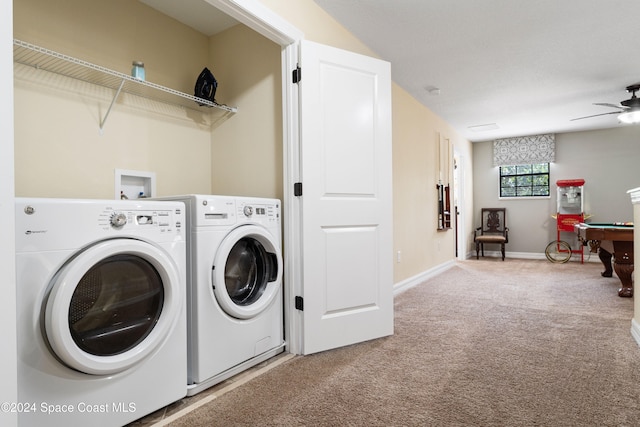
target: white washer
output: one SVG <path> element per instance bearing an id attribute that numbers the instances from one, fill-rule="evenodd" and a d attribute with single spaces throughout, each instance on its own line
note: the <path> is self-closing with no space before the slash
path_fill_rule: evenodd
<path id="1" fill-rule="evenodd" d="M 189 378 L 188 395 L 193 395 L 283 351 L 284 347 L 281 234 L 281 216 L 280 201 L 276 199 L 203 195 L 184 195 L 164 199 L 184 201 L 187 211 L 188 244 L 187 249 L 188 269 L 187 273 L 188 371 Z"/>
<path id="2" fill-rule="evenodd" d="M 113 200 L 31 199 L 17 198 L 16 203 L 16 230 L 18 377 L 17 423 L 21 426 L 68 426 L 72 425 L 121 426 L 186 396 L 186 249 L 184 204 L 177 202 L 144 202 Z"/>

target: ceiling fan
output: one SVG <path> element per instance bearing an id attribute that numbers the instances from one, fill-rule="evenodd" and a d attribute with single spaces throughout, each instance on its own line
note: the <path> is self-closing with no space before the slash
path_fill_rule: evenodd
<path id="1" fill-rule="evenodd" d="M 635 84 L 626 87 L 627 92 L 632 93 L 632 98 L 623 101 L 618 105 L 607 103 L 593 103 L 596 105 L 610 107 L 618 109 L 618 111 L 604 113 L 571 119 L 571 121 L 579 120 L 598 116 L 614 114 L 619 114 L 618 119 L 624 123 L 640 123 L 640 98 L 636 97 L 636 92 L 640 90 L 640 84 Z"/>

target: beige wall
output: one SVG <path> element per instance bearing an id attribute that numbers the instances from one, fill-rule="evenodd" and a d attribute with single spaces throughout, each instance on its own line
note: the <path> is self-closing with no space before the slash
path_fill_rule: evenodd
<path id="1" fill-rule="evenodd" d="M 211 188 L 214 193 L 220 194 L 283 198 L 282 95 L 281 47 L 243 25 L 238 25 L 211 38 L 210 53 L 211 63 L 219 85 L 216 97 L 218 102 L 239 107 L 238 113 L 215 129 L 211 141 Z"/>
<path id="2" fill-rule="evenodd" d="M 369 48 L 357 39 L 322 9 L 312 0 L 258 0 L 304 33 L 304 38 L 308 40 L 316 42 L 369 56 L 377 57 L 376 53 Z"/>
<path id="3" fill-rule="evenodd" d="M 463 174 L 465 181 L 465 208 L 472 213 L 473 206 L 472 199 L 471 144 L 462 138 L 444 121 L 414 99 L 397 84 L 393 84 L 392 90 L 393 126 L 394 257 L 401 251 L 401 263 L 395 258 L 394 279 L 396 283 L 409 279 L 454 258 L 455 254 L 455 236 L 453 230 L 437 232 L 437 195 L 436 191 L 437 175 L 437 148 L 440 135 L 451 140 L 457 152 L 464 156 L 467 172 Z M 343 49 L 371 56 L 378 56 L 348 32 L 311 0 L 298 0 L 294 2 L 278 0 L 260 0 L 267 6 L 304 32 L 306 39 Z M 467 231 L 472 229 L 472 214 L 464 215 Z M 462 252 L 467 253 L 468 248 L 464 248 Z"/>
<path id="4" fill-rule="evenodd" d="M 238 113 L 220 122 L 216 114 L 202 113 L 136 97 L 120 95 L 101 132 L 99 124 L 113 98 L 113 91 L 21 66 L 16 68 L 16 191 L 19 196 L 44 197 L 114 198 L 114 170 L 120 169 L 156 172 L 158 196 L 188 193 L 209 193 L 282 198 L 282 116 L 280 47 L 241 24 L 209 38 L 137 1 L 121 0 L 105 2 L 97 0 L 22 0 L 16 4 L 14 15 L 16 38 L 124 73 L 129 74 L 133 58 L 145 61 L 146 80 L 192 95 L 196 78 L 205 65 L 211 69 L 219 83 L 216 98 L 218 102 L 239 108 Z"/>
<path id="5" fill-rule="evenodd" d="M 181 108 L 130 96 L 120 96 L 101 132 L 99 125 L 113 97 L 114 92 L 26 67 L 16 67 L 15 86 L 15 159 L 17 196 L 48 197 L 114 198 L 114 169 L 125 169 L 156 172 L 158 195 L 188 192 L 209 192 L 211 172 L 210 153 L 210 127 L 201 123 L 209 120 L 200 113 L 186 112 Z M 14 3 L 14 34 L 16 38 L 128 74 L 133 59 L 144 60 L 147 80 L 192 94 L 194 82 L 208 55 L 208 39 L 203 35 L 135 1 L 119 0 L 106 2 L 93 0 L 22 0 Z"/>

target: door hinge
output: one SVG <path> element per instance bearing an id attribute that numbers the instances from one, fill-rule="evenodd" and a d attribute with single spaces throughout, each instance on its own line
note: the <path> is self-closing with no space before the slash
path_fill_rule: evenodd
<path id="1" fill-rule="evenodd" d="M 302 196 L 303 193 L 302 188 L 302 183 L 300 182 L 296 182 L 298 183 L 294 183 L 294 196 L 298 197 Z"/>
<path id="2" fill-rule="evenodd" d="M 301 78 L 301 68 L 298 66 L 294 69 L 292 73 L 292 77 L 293 83 L 297 83 L 300 82 Z"/>
<path id="3" fill-rule="evenodd" d="M 295 299 L 295 308 L 298 310 L 303 311 L 304 309 L 303 297 L 299 296 L 296 296 Z"/>

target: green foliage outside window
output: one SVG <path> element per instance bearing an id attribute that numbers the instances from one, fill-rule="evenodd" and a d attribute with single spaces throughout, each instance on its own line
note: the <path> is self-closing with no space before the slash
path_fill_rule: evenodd
<path id="1" fill-rule="evenodd" d="M 540 164 L 500 166 L 500 197 L 520 197 L 543 196 L 549 196 L 549 163 L 542 163 Z"/>

